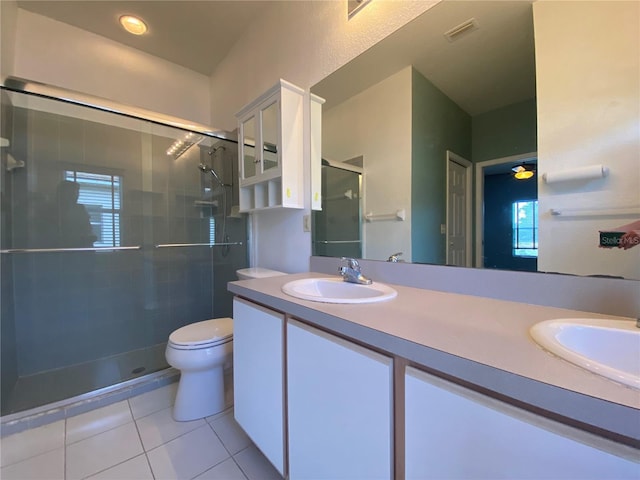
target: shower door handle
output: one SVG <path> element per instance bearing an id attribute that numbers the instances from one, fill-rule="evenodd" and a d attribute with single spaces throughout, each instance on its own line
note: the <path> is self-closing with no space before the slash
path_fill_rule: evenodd
<path id="1" fill-rule="evenodd" d="M 25 253 L 47 253 L 70 252 L 84 252 L 107 251 L 141 250 L 141 245 L 136 246 L 114 247 L 88 247 L 66 248 L 41 248 L 9 249 L 0 250 L 0 253 L 4 254 Z"/>

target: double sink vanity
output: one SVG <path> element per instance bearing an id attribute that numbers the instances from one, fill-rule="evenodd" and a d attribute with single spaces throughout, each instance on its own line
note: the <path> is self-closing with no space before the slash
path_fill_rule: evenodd
<path id="1" fill-rule="evenodd" d="M 640 468 L 640 330 L 632 319 L 377 282 L 361 285 L 345 282 L 340 276 L 306 273 L 229 283 L 229 289 L 234 295 L 234 396 L 236 420 L 285 478 L 387 478 L 639 478 Z"/>

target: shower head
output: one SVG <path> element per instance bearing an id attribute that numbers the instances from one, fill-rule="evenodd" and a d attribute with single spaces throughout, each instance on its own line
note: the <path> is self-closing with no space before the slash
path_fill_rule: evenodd
<path id="1" fill-rule="evenodd" d="M 214 170 L 214 169 L 203 163 L 200 163 L 198 167 L 201 171 L 206 173 L 206 172 L 210 173 L 219 185 L 224 187 L 227 186 L 231 186 L 233 185 L 223 183 L 221 179 L 218 175 Z"/>
<path id="2" fill-rule="evenodd" d="M 221 145 L 217 147 L 213 147 L 207 152 L 210 156 L 215 155 L 215 153 L 219 150 L 227 151 L 225 150 L 227 149 L 223 146 L 225 145 Z"/>

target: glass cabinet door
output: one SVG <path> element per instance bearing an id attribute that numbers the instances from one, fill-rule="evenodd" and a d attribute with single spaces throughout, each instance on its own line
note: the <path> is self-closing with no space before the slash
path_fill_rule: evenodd
<path id="1" fill-rule="evenodd" d="M 277 101 L 264 108 L 261 113 L 262 125 L 262 143 L 263 165 L 263 171 L 278 167 L 279 159 L 279 150 L 278 140 L 279 134 L 278 130 L 279 120 L 279 102 Z"/>
<path id="2" fill-rule="evenodd" d="M 242 178 L 246 179 L 256 176 L 256 160 L 256 143 L 257 139 L 256 130 L 257 125 L 255 117 L 251 117 L 242 123 L 242 166 Z"/>

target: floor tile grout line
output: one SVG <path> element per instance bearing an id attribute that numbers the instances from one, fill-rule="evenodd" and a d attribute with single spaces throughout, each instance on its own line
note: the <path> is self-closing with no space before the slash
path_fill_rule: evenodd
<path id="1" fill-rule="evenodd" d="M 101 470 L 92 473 L 81 478 L 81 480 L 85 480 L 93 476 L 120 465 L 126 462 L 138 457 L 142 455 L 147 455 L 143 447 L 143 451 L 140 454 L 130 457 L 119 462 L 104 468 Z M 111 429 L 105 431 L 100 433 L 104 433 L 126 425 L 130 422 L 127 423 Z M 65 469 L 65 480 L 66 480 L 66 471 Z M 97 436 L 95 435 L 91 436 L 93 437 L 87 437 L 90 438 Z M 66 451 L 66 445 L 65 447 L 65 453 Z M 152 474 L 153 477 L 153 471 Z M 137 430 L 137 425 L 136 428 Z M 77 443 L 79 442 L 74 442 Z M 155 476 L 154 479 L 155 480 Z"/>
<path id="2" fill-rule="evenodd" d="M 51 452 L 61 447 L 57 446 L 57 447 L 47 448 L 47 449 L 31 455 L 16 461 L 1 465 L 0 469 L 1 468 L 9 467 L 9 466 L 17 464 Z M 62 448 L 66 449 L 65 441 L 66 433 L 66 422 L 64 418 L 58 421 L 65 421 L 63 428 L 63 443 Z M 47 426 L 46 424 L 41 426 L 37 427 L 13 434 L 14 435 L 18 435 L 22 433 L 35 430 L 39 428 Z M 9 435 L 0 439 L 0 451 L 2 448 L 1 444 L 13 435 Z"/>
<path id="3" fill-rule="evenodd" d="M 209 467 L 208 468 L 192 477 L 191 476 L 191 480 L 193 480 L 199 476 L 205 473 L 218 466 L 226 461 L 233 458 L 230 456 L 226 458 Z"/>
<path id="4" fill-rule="evenodd" d="M 158 409 L 151 412 L 145 413 L 145 414 L 138 417 L 135 417 L 133 414 L 133 410 L 132 412 L 132 416 L 134 419 L 134 421 L 136 421 L 147 417 L 155 414 L 163 410 L 165 410 L 168 408 L 172 408 L 172 405 L 170 405 Z"/>
<path id="5" fill-rule="evenodd" d="M 246 480 L 249 478 L 238 462 L 236 461 L 235 456 L 250 447 L 251 445 L 246 446 L 234 454 L 231 453 L 227 446 L 222 439 L 211 423 L 211 422 L 207 421 L 207 422 L 224 447 L 230 455 L 229 459 L 230 458 L 234 463 L 240 471 Z M 228 409 L 232 414 L 233 410 L 233 405 Z M 223 418 L 224 414 L 219 416 L 214 419 L 217 420 L 220 418 Z M 233 414 L 232 419 L 235 421 Z"/>
<path id="6" fill-rule="evenodd" d="M 136 418 L 133 412 L 133 408 L 130 403 L 131 414 L 135 422 L 136 421 L 154 414 L 167 408 L 171 408 L 173 407 L 173 403 L 167 406 L 163 407 L 162 407 L 157 410 L 151 411 L 153 412 L 148 412 L 141 416 Z M 173 384 L 168 384 L 157 389 L 151 391 L 156 391 L 160 389 L 165 388 Z M 145 393 L 149 393 L 150 392 L 145 392 Z M 137 398 L 135 397 L 130 397 L 133 398 Z M 144 395 L 144 393 L 143 394 L 140 395 Z"/>
<path id="7" fill-rule="evenodd" d="M 145 449 L 144 444 L 142 445 L 145 452 L 145 453 L 149 453 L 170 443 L 182 437 L 195 431 L 208 425 L 205 421 L 205 424 L 194 428 L 194 429 L 184 432 L 177 436 L 167 441 L 148 450 Z"/>
<path id="8" fill-rule="evenodd" d="M 168 410 L 173 409 L 173 406 L 169 406 L 157 411 L 153 413 L 137 419 L 133 419 L 135 420 L 133 421 L 137 423 L 140 420 L 142 420 L 155 414 L 157 414 L 165 410 Z M 198 420 L 204 420 L 205 423 L 208 423 L 205 417 L 196 419 L 184 422 L 179 422 L 174 420 L 175 422 L 180 423 L 185 423 L 194 422 Z M 173 413 L 171 416 L 173 420 Z"/>
<path id="9" fill-rule="evenodd" d="M 66 442 L 66 421 L 69 419 L 65 419 L 65 449 L 67 445 L 68 446 L 74 445 L 78 443 L 101 434 L 108 432 L 128 424 L 136 421 L 132 417 L 131 421 L 128 421 L 124 423 L 113 426 L 111 426 L 105 430 L 95 433 L 79 440 L 77 440 L 68 444 Z M 95 413 L 98 409 L 90 411 Z M 68 418 L 74 418 L 73 416 Z M 88 411 L 84 413 L 89 413 Z M 129 410 L 131 412 L 130 407 Z M 103 408 L 105 407 L 100 407 Z"/>
<path id="10" fill-rule="evenodd" d="M 65 447 L 64 445 L 61 447 L 49 448 L 49 449 L 40 452 L 10 463 L 5 464 L 0 467 L 0 469 L 4 469 L 10 467 L 32 460 L 36 458 L 50 453 L 60 449 L 61 448 L 63 449 L 63 455 L 65 455 Z M 2 477 L 0 474 L 0 480 Z"/>
<path id="11" fill-rule="evenodd" d="M 231 458 L 242 474 L 244 476 L 246 480 L 249 480 L 249 478 L 240 465 L 235 458 L 235 456 L 232 456 Z M 243 451 L 242 449 L 241 451 Z M 240 453 L 239 451 L 238 453 Z"/>
<path id="12" fill-rule="evenodd" d="M 251 447 L 251 445 L 250 445 L 242 449 L 241 450 L 231 457 L 238 467 L 247 480 L 249 480 L 249 476 L 248 474 L 237 461 L 235 457 L 237 455 Z"/>
<path id="13" fill-rule="evenodd" d="M 204 417 L 204 418 L 207 422 L 207 423 L 211 424 L 211 422 L 216 421 L 220 418 L 221 418 L 229 414 L 229 413 L 233 413 L 234 409 L 234 405 L 230 405 L 232 406 L 227 407 L 223 410 L 215 414 Z"/>
<path id="14" fill-rule="evenodd" d="M 227 453 L 228 453 L 229 457 L 233 456 L 233 455 L 229 450 L 223 440 L 218 434 L 213 426 L 208 422 L 205 423 L 210 427 L 214 434 L 216 436 Z"/>
<path id="15" fill-rule="evenodd" d="M 142 437 L 136 420 L 133 416 L 133 410 L 129 398 L 127 401 L 131 415 L 132 415 L 133 420 L 138 436 L 145 458 L 153 479 L 155 480 L 156 477 L 152 467 L 143 441 L 142 442 Z"/>
<path id="16" fill-rule="evenodd" d="M 143 452 L 139 454 L 115 464 L 105 468 L 96 472 L 94 472 L 81 478 L 81 480 L 85 480 L 90 478 L 93 476 L 97 475 L 117 466 L 121 465 L 129 461 L 139 457 L 146 454 Z M 155 476 L 154 479 L 155 480 Z"/>

